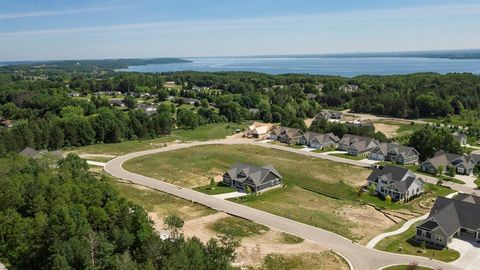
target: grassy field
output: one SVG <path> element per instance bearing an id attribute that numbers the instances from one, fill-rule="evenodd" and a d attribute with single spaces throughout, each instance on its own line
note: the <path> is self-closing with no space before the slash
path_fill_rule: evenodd
<path id="1" fill-rule="evenodd" d="M 305 156 L 275 149 L 271 149 L 259 146 L 247 145 L 207 145 L 141 157 L 127 161 L 124 165 L 124 169 L 189 188 L 205 186 L 210 184 L 210 178 L 220 176 L 233 164 L 237 162 L 247 163 L 259 166 L 272 165 L 282 174 L 284 183 L 291 184 L 316 192 L 342 198 L 353 198 L 356 193 L 356 187 L 363 185 L 370 171 L 366 169 Z"/>
<path id="2" fill-rule="evenodd" d="M 334 147 L 323 147 L 325 148 L 313 150 L 312 152 L 317 153 L 322 153 L 327 152 L 336 151 L 336 148 Z"/>
<path id="3" fill-rule="evenodd" d="M 346 153 L 330 153 L 332 154 L 328 154 L 330 155 L 338 157 L 343 158 L 354 160 L 362 160 L 366 158 L 365 156 L 356 156 L 350 155 Z"/>
<path id="4" fill-rule="evenodd" d="M 184 221 L 210 215 L 215 213 L 215 211 L 198 204 L 193 203 L 167 194 L 162 192 L 128 184 L 123 183 L 113 182 L 114 188 L 123 196 L 129 200 L 144 207 L 149 212 L 154 212 L 160 217 L 175 214 L 180 216 Z"/>
<path id="5" fill-rule="evenodd" d="M 301 243 L 305 240 L 304 239 L 287 233 L 282 232 L 281 235 L 281 240 L 283 243 L 290 244 L 296 244 Z"/>
<path id="6" fill-rule="evenodd" d="M 262 266 L 257 270 L 294 270 L 317 269 L 330 269 L 345 270 L 349 269 L 347 262 L 337 254 L 331 251 L 324 251 L 320 253 L 305 253 L 292 255 L 270 254 L 265 258 Z"/>
<path id="7" fill-rule="evenodd" d="M 119 143 L 105 144 L 98 144 L 82 147 L 69 149 L 79 154 L 83 153 L 98 154 L 105 154 L 120 155 L 132 152 L 153 149 L 162 147 L 167 143 L 177 140 L 185 141 L 222 139 L 228 136 L 234 134 L 237 128 L 244 129 L 248 124 L 222 123 L 220 124 L 210 124 L 199 127 L 193 130 L 174 130 L 171 135 L 166 136 L 153 139 L 128 141 Z"/>
<path id="8" fill-rule="evenodd" d="M 219 234 L 227 235 L 240 238 L 247 237 L 255 235 L 264 233 L 270 230 L 269 228 L 263 225 L 257 224 L 251 221 L 245 219 L 234 217 L 227 217 L 220 219 L 215 222 L 208 227 L 213 231 Z"/>
<path id="9" fill-rule="evenodd" d="M 222 182 L 218 182 L 213 185 L 209 184 L 209 185 L 193 188 L 195 190 L 206 194 L 213 195 L 227 193 L 236 191 L 235 189 L 228 186 L 224 186 Z"/>
<path id="10" fill-rule="evenodd" d="M 280 150 L 251 145 L 210 145 L 196 147 L 136 158 L 125 163 L 124 168 L 130 171 L 189 188 L 195 188 L 200 191 L 217 193 L 217 191 L 205 190 L 210 184 L 211 177 L 219 178 L 234 162 L 244 162 L 259 166 L 271 164 L 283 175 L 284 187 L 271 190 L 255 196 L 247 196 L 231 200 L 239 203 L 331 231 L 363 243 L 394 225 L 380 213 L 371 207 L 365 206 L 366 202 L 380 208 L 391 209 L 402 209 L 419 213 L 427 211 L 419 206 L 419 201 L 428 200 L 440 193 L 447 193 L 452 191 L 441 187 L 433 186 L 433 193 L 405 204 L 387 203 L 376 197 L 364 194 L 359 198 L 357 194 L 360 187 L 366 183 L 366 178 L 370 174 L 370 170 L 358 167 L 306 156 Z"/>
<path id="11" fill-rule="evenodd" d="M 395 265 L 397 266 L 392 266 L 385 268 L 381 269 L 384 270 L 407 270 L 409 266 L 407 265 Z M 415 270 L 434 270 L 434 269 L 426 267 L 420 266 L 416 266 Z"/>
<path id="12" fill-rule="evenodd" d="M 375 247 L 377 249 L 389 252 L 412 255 L 421 256 L 429 258 L 433 258 L 441 261 L 450 262 L 455 260 L 459 258 L 460 254 L 456 251 L 451 249 L 446 249 L 440 250 L 427 248 L 423 251 L 420 245 L 413 241 L 415 234 L 416 229 L 414 224 L 405 232 L 401 234 L 393 236 L 388 237 L 379 242 Z"/>

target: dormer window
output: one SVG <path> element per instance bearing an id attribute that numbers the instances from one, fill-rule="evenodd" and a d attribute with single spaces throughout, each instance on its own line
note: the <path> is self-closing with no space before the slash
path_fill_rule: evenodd
<path id="1" fill-rule="evenodd" d="M 246 176 L 246 175 L 242 170 L 241 172 L 237 174 L 237 178 L 245 178 Z"/>

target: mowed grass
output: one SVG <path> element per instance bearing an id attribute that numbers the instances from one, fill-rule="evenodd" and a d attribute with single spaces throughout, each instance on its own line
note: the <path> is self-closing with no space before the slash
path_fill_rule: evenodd
<path id="1" fill-rule="evenodd" d="M 317 269 L 328 269 L 345 270 L 349 269 L 347 262 L 341 257 L 332 251 L 324 251 L 319 253 L 302 253 L 293 255 L 271 254 L 266 256 L 262 265 L 258 270 L 294 270 Z"/>
<path id="2" fill-rule="evenodd" d="M 417 231 L 415 226 L 419 223 L 416 223 L 403 233 L 398 235 L 388 237 L 379 242 L 375 247 L 377 249 L 389 252 L 411 255 L 421 256 L 429 258 L 433 258 L 441 261 L 450 262 L 458 259 L 460 255 L 458 251 L 451 249 L 446 248 L 442 250 L 432 249 L 427 247 L 424 251 L 419 244 L 414 241 L 415 232 Z"/>
<path id="3" fill-rule="evenodd" d="M 113 186 L 121 195 L 134 203 L 138 204 L 145 208 L 149 212 L 154 212 L 160 217 L 174 214 L 179 216 L 184 220 L 188 220 L 202 217 L 216 213 L 216 211 L 198 204 L 187 201 L 165 193 L 129 184 L 116 182 L 112 182 Z"/>
<path id="4" fill-rule="evenodd" d="M 124 168 L 130 171 L 189 188 L 204 186 L 210 183 L 210 177 L 220 176 L 235 163 L 240 162 L 259 166 L 272 165 L 282 174 L 284 183 L 288 185 L 292 184 L 315 192 L 338 198 L 355 198 L 357 187 L 363 185 L 370 171 L 367 169 L 306 156 L 285 151 L 252 145 L 206 145 L 177 150 L 170 152 L 145 156 L 130 160 L 124 164 Z"/>
<path id="5" fill-rule="evenodd" d="M 268 227 L 263 225 L 257 224 L 251 221 L 244 219 L 236 217 L 226 217 L 221 219 L 220 219 L 209 225 L 209 229 L 219 234 L 231 236 L 239 238 L 251 236 L 266 233 L 264 232 L 270 231 Z"/>
<path id="6" fill-rule="evenodd" d="M 223 185 L 223 183 L 222 182 L 218 182 L 213 185 L 210 184 L 208 185 L 195 188 L 193 189 L 199 191 L 206 194 L 213 195 L 228 193 L 237 191 L 233 188 L 228 186 Z"/>
<path id="7" fill-rule="evenodd" d="M 98 144 L 69 149 L 79 154 L 83 153 L 98 154 L 122 155 L 127 153 L 158 148 L 162 147 L 167 143 L 172 142 L 177 140 L 182 141 L 201 141 L 206 140 L 221 139 L 234 134 L 238 128 L 241 130 L 246 129 L 247 123 L 238 124 L 234 123 L 221 123 L 217 124 L 210 124 L 198 127 L 192 130 L 175 130 L 169 135 L 153 139 L 137 140 L 127 141 L 119 143 L 105 144 Z"/>

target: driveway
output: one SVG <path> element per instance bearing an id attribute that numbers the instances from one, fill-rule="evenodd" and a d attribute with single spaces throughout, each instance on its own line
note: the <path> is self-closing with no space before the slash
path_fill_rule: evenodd
<path id="1" fill-rule="evenodd" d="M 212 195 L 212 197 L 213 197 L 221 199 L 227 199 L 240 197 L 248 195 L 246 193 L 242 192 L 234 191 L 236 192 L 231 192 L 227 193 Z"/>
<path id="2" fill-rule="evenodd" d="M 346 238 L 328 231 L 256 209 L 229 201 L 217 198 L 186 188 L 184 188 L 148 177 L 127 171 L 121 166 L 127 160 L 141 156 L 177 150 L 202 145 L 229 144 L 252 144 L 251 141 L 238 139 L 226 139 L 222 140 L 200 142 L 196 142 L 185 144 L 176 144 L 161 148 L 137 152 L 118 157 L 108 162 L 105 168 L 106 172 L 116 177 L 188 200 L 204 205 L 218 211 L 220 211 L 244 218 L 263 225 L 318 243 L 324 247 L 333 250 L 345 258 L 350 265 L 352 269 L 361 270 L 375 270 L 388 265 L 403 264 L 408 264 L 414 261 L 423 266 L 427 266 L 435 269 L 440 268 L 447 270 L 460 269 L 453 265 L 426 258 L 415 256 L 410 256 L 379 251 L 370 249 L 364 246 L 357 244 Z M 259 143 L 259 145 L 312 156 L 319 156 L 317 154 L 296 149 L 279 146 L 271 144 L 263 144 Z M 349 163 L 351 161 L 345 162 L 343 160 L 339 162 Z"/>
<path id="3" fill-rule="evenodd" d="M 472 239 L 468 238 L 454 238 L 449 245 L 449 247 L 456 250 L 460 252 L 461 257 L 452 263 L 454 265 L 461 269 L 468 270 L 475 270 L 480 268 L 480 244 Z"/>
<path id="4" fill-rule="evenodd" d="M 464 185 L 471 188 L 477 188 L 477 185 L 473 182 L 478 178 L 474 175 L 462 175 L 458 174 L 455 177 L 455 178 L 460 180 L 466 183 Z"/>

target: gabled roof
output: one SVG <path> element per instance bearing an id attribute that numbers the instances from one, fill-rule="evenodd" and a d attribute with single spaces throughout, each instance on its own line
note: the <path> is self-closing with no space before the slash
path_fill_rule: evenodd
<path id="1" fill-rule="evenodd" d="M 398 144 L 399 143 L 381 143 L 371 151 L 374 153 L 376 153 L 384 155 L 390 154 L 394 154 L 406 157 L 414 155 L 419 155 L 418 151 L 415 148 Z"/>
<path id="2" fill-rule="evenodd" d="M 252 165 L 240 163 L 236 163 L 226 172 L 230 177 L 231 179 L 236 181 L 243 182 L 249 179 L 256 185 L 261 185 L 262 182 L 269 173 L 273 173 L 280 178 L 282 177 L 274 167 L 270 165 L 262 167 L 257 167 Z M 246 177 L 238 177 L 242 172 Z"/>
<path id="3" fill-rule="evenodd" d="M 434 219 L 448 236 L 451 236 L 458 231 L 462 227 L 467 229 L 476 230 L 480 228 L 480 215 L 476 214 L 480 212 L 480 204 L 468 202 L 468 196 L 473 196 L 473 195 L 466 196 L 462 195 L 460 198 L 455 197 L 451 199 L 442 197 L 438 197 L 430 212 L 430 214 L 427 220 Z M 475 201 L 480 200 L 480 198 L 475 196 Z M 466 201 L 461 199 L 467 199 Z M 422 226 L 423 222 L 420 226 Z"/>
<path id="4" fill-rule="evenodd" d="M 29 147 L 25 147 L 19 154 L 19 155 L 24 156 L 30 158 L 35 158 L 42 154 L 42 152 Z"/>
<path id="5" fill-rule="evenodd" d="M 330 133 L 326 133 L 328 134 L 320 134 L 312 138 L 314 139 L 310 140 L 313 142 L 315 141 L 319 143 L 325 143 L 332 142 L 332 141 L 336 143 L 340 141 L 340 138 L 335 135 L 336 134 Z"/>
<path id="6" fill-rule="evenodd" d="M 375 182 L 380 178 L 385 179 L 392 182 L 392 183 L 398 191 L 402 193 L 406 191 L 412 184 L 417 178 L 410 170 L 401 167 L 393 166 L 387 166 L 383 167 L 380 167 L 376 169 L 368 176 L 367 180 Z M 419 178 L 417 179 L 423 183 L 423 181 Z"/>
<path id="7" fill-rule="evenodd" d="M 462 166 L 466 168 L 470 168 L 474 166 L 475 164 L 475 159 L 471 157 L 457 154 L 449 153 L 443 151 L 439 151 L 435 153 L 434 157 L 425 161 L 429 163 L 436 168 L 438 168 L 438 166 L 444 166 L 444 167 L 452 165 L 455 166 Z"/>
<path id="8" fill-rule="evenodd" d="M 292 138 L 297 137 L 303 134 L 303 133 L 300 129 L 290 128 L 284 128 L 281 132 L 280 134 L 287 136 L 288 138 Z"/>

